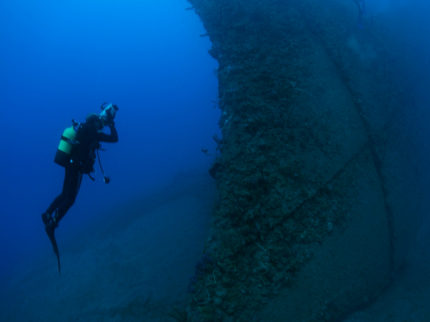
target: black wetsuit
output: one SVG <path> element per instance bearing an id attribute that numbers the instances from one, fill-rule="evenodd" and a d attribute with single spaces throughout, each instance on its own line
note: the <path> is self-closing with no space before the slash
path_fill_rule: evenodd
<path id="1" fill-rule="evenodd" d="M 69 163 L 65 168 L 65 177 L 63 185 L 63 189 L 61 194 L 57 196 L 49 207 L 46 212 L 51 216 L 57 208 L 57 213 L 56 222 L 57 224 L 64 216 L 70 207 L 74 204 L 77 194 L 79 190 L 82 178 L 82 169 L 78 164 L 74 163 Z M 118 136 L 117 131 L 113 123 L 110 127 L 111 134 L 109 135 L 102 132 L 96 132 L 90 133 L 85 137 L 92 136 L 89 140 L 93 141 L 94 139 L 98 142 L 105 142 L 114 143 L 118 141 Z"/>

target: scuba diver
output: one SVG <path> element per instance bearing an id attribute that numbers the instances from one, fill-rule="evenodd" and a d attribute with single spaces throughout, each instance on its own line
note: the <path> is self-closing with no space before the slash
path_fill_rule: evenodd
<path id="1" fill-rule="evenodd" d="M 356 4 L 358 8 L 359 12 L 359 16 L 358 21 L 357 23 L 359 28 L 362 29 L 363 27 L 363 23 L 362 16 L 365 15 L 366 15 L 365 0 L 353 0 Z"/>
<path id="2" fill-rule="evenodd" d="M 64 131 L 55 158 L 54 162 L 65 168 L 65 175 L 62 192 L 57 196 L 49 207 L 42 215 L 42 219 L 45 226 L 45 230 L 53 246 L 55 254 L 58 260 L 58 267 L 60 272 L 60 265 L 59 254 L 54 232 L 58 225 L 69 209 L 74 203 L 81 184 L 83 174 L 88 174 L 90 178 L 94 181 L 90 174 L 95 171 L 93 167 L 96 158 L 96 154 L 101 147 L 99 142 L 105 142 L 114 143 L 118 141 L 118 136 L 114 121 L 115 115 L 118 109 L 117 105 L 104 103 L 101 105 L 102 111 L 100 115 L 92 113 L 88 114 L 85 123 L 79 123 L 72 120 L 73 125 Z M 110 178 L 104 175 L 103 169 L 99 158 L 100 167 L 104 176 L 104 182 L 109 184 Z M 110 129 L 110 136 L 100 131 L 107 125 Z"/>

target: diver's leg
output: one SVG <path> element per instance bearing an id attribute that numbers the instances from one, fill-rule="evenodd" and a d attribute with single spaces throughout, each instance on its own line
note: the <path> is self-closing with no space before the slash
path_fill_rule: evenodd
<path id="1" fill-rule="evenodd" d="M 65 215 L 69 209 L 74 203 L 79 189 L 82 178 L 82 174 L 72 166 L 66 167 L 66 171 L 68 180 L 65 192 L 65 198 L 62 202 L 58 207 L 57 212 L 55 216 L 55 221 L 58 225 L 58 223 Z"/>
<path id="2" fill-rule="evenodd" d="M 57 196 L 46 211 L 46 212 L 42 214 L 42 219 L 45 224 L 49 223 L 55 210 L 57 209 L 66 198 L 67 194 L 66 195 L 68 184 L 69 186 L 70 177 L 68 174 L 67 167 L 65 170 L 65 175 L 63 183 L 63 186 L 61 194 Z"/>

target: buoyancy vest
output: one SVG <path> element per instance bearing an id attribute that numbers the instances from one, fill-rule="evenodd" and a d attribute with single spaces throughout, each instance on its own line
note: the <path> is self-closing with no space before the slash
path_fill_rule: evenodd
<path id="1" fill-rule="evenodd" d="M 66 129 L 63 133 L 55 158 L 54 162 L 64 167 L 71 164 L 82 173 L 89 174 L 95 169 L 93 167 L 96 159 L 96 155 L 95 151 L 99 146 L 96 136 L 97 132 L 91 125 L 84 123 L 82 124 L 74 122 L 73 126 Z"/>

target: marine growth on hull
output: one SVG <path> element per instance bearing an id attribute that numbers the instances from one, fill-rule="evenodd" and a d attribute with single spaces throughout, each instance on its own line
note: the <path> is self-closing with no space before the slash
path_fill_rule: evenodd
<path id="1" fill-rule="evenodd" d="M 420 120 L 413 112 L 405 113 L 405 102 L 413 100 L 405 89 L 404 68 L 393 37 L 376 20 L 370 28 L 365 19 L 360 29 L 357 25 L 358 10 L 354 1 L 322 1 L 189 0 L 193 10 L 200 16 L 212 44 L 209 54 L 219 62 L 219 68 L 214 71 L 219 81 L 219 99 L 217 103 L 223 112 L 219 124 L 224 138 L 217 141 L 221 154 L 215 158 L 210 173 L 216 180 L 219 196 L 214 208 L 212 229 L 200 262 L 196 263 L 196 273 L 189 282 L 190 302 L 188 308 L 179 308 L 171 314 L 179 320 L 194 321 L 332 321 L 374 297 L 390 282 L 390 276 L 400 265 L 406 253 L 408 243 L 422 217 L 424 206 L 416 201 L 426 179 L 413 169 L 422 167 L 415 160 L 425 158 L 420 151 L 410 149 L 410 142 L 418 142 Z"/>

